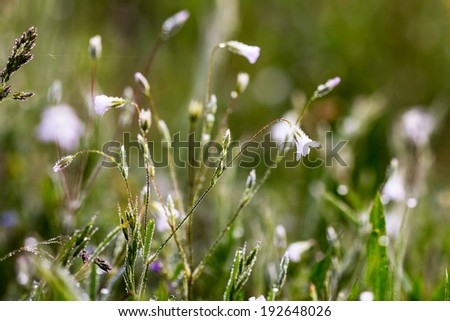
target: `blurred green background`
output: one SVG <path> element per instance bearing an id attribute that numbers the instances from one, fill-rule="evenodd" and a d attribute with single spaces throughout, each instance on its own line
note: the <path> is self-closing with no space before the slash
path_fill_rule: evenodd
<path id="1" fill-rule="evenodd" d="M 54 145 L 40 143 L 35 134 L 42 111 L 48 106 L 47 91 L 54 80 L 60 79 L 63 90 L 62 102 L 72 105 L 81 119 L 88 117 L 91 67 L 88 51 L 88 39 L 97 34 L 102 35 L 103 53 L 97 67 L 96 93 L 120 97 L 125 87 L 132 85 L 134 72 L 142 70 L 164 20 L 179 10 L 187 9 L 191 16 L 181 31 L 160 48 L 148 77 L 159 112 L 173 133 L 179 131 L 186 134 L 188 126 L 187 106 L 191 98 L 203 99 L 209 53 L 214 45 L 223 40 L 237 40 L 261 47 L 261 55 L 256 64 L 250 66 L 244 58 L 218 51 L 213 86 L 219 101 L 219 114 L 223 113 L 239 71 L 250 73 L 250 84 L 229 120 L 233 138 L 247 139 L 266 123 L 299 106 L 303 96 L 311 94 L 319 84 L 334 76 L 340 76 L 343 82 L 332 94 L 314 104 L 303 121 L 304 128 L 311 138 L 322 141 L 325 130 L 332 130 L 338 138 L 349 140 L 342 153 L 350 166 L 343 168 L 334 163 L 332 167 L 277 169 L 239 221 L 245 234 L 236 233 L 235 248 L 246 240 L 252 245 L 259 239 L 267 254 L 263 261 L 278 260 L 273 245 L 275 225 L 282 224 L 286 227 L 288 243 L 314 238 L 318 252 L 326 250 L 325 229 L 330 225 L 345 239 L 352 229 L 336 208 L 318 195 L 317 190 L 323 188 L 340 198 L 358 212 L 365 212 L 375 194 L 383 186 L 391 158 L 398 158 L 401 165 L 416 173 L 423 184 L 413 191 L 419 201 L 412 220 L 405 264 L 418 299 L 430 299 L 449 261 L 450 245 L 450 180 L 450 150 L 448 116 L 450 97 L 450 5 L 448 0 L 423 1 L 417 0 L 274 1 L 238 0 L 193 1 L 97 0 L 2 0 L 0 18 L 0 67 L 5 64 L 15 38 L 32 25 L 36 26 L 39 34 L 33 61 L 12 77 L 12 84 L 16 89 L 33 91 L 37 95 L 26 103 L 8 101 L 0 104 L 0 256 L 23 246 L 27 236 L 43 240 L 62 234 L 62 197 L 57 176 L 51 169 L 58 156 Z M 248 170 L 236 170 L 229 174 L 201 209 L 194 229 L 200 254 L 204 249 L 203 241 L 210 242 L 239 198 Z M 105 169 L 76 216 L 75 226 L 79 227 L 94 214 L 98 214 L 100 240 L 117 223 L 116 202 L 125 198 L 118 173 Z M 436 122 L 429 143 L 420 152 L 412 151 L 396 132 L 402 113 L 415 105 L 434 115 Z M 18 282 L 18 264 L 14 258 L 0 263 L 0 299 L 19 299 L 30 284 Z M 305 273 L 309 264 L 292 263 L 292 283 L 288 286 L 287 298 L 304 298 L 305 284 L 296 284 L 295 279 Z M 114 135 L 117 114 L 107 113 L 99 122 L 98 148 Z M 252 296 L 263 290 L 269 273 L 261 265 L 255 277 Z M 139 191 L 145 178 L 142 173 L 132 168 L 134 189 Z M 225 286 L 228 256 L 215 262 L 227 262 L 217 273 L 225 273 L 219 279 Z M 205 275 L 200 288 L 215 278 L 212 271 Z M 348 130 L 348 121 L 360 121 L 358 130 Z M 339 185 L 347 186 L 348 193 L 337 193 Z M 186 171 L 180 169 L 180 178 L 186 179 Z M 210 297 L 222 292 L 212 289 Z M 306 260 L 315 261 L 312 254 Z"/>

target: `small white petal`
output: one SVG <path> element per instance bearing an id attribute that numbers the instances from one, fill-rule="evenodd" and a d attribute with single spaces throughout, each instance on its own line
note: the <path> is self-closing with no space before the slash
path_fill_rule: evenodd
<path id="1" fill-rule="evenodd" d="M 309 241 L 303 241 L 295 242 L 289 245 L 287 249 L 288 256 L 290 261 L 295 262 L 299 262 L 303 253 L 310 249 L 313 245 L 315 243 L 311 240 L 307 240 Z"/>

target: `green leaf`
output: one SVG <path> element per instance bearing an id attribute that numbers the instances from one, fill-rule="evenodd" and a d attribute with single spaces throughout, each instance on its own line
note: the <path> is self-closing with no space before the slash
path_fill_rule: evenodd
<path id="1" fill-rule="evenodd" d="M 236 251 L 230 275 L 224 295 L 223 299 L 227 301 L 236 300 L 243 300 L 244 296 L 243 289 L 249 278 L 252 272 L 254 265 L 256 261 L 259 250 L 260 243 L 246 256 L 246 245 Z"/>
<path id="2" fill-rule="evenodd" d="M 314 265 L 311 271 L 310 276 L 310 280 L 314 285 L 320 300 L 326 299 L 326 292 L 328 280 L 328 272 L 331 265 L 331 254 L 327 253 L 325 257 Z"/>
<path id="3" fill-rule="evenodd" d="M 68 301 L 83 300 L 87 300 L 87 294 L 82 292 L 80 288 L 75 286 L 77 283 L 74 279 L 72 275 L 70 275 L 68 270 L 64 269 L 59 266 L 53 265 L 49 261 L 45 260 L 36 260 L 35 263 L 38 273 L 42 276 L 42 280 L 46 282 L 50 297 L 49 300 Z"/>
<path id="4" fill-rule="evenodd" d="M 288 266 L 289 264 L 289 260 L 288 253 L 285 253 L 281 260 L 279 269 L 280 269 L 277 281 L 274 283 L 268 295 L 268 301 L 274 301 L 278 299 L 279 299 L 280 295 L 286 279 Z"/>
<path id="5" fill-rule="evenodd" d="M 380 196 L 377 192 L 370 214 L 369 222 L 371 223 L 372 229 L 367 244 L 367 263 L 365 280 L 368 287 L 373 291 L 375 300 L 389 300 L 391 296 L 390 286 L 391 274 L 386 246 L 380 242 L 380 238 L 386 237 L 384 209 L 380 199 Z"/>
<path id="6" fill-rule="evenodd" d="M 359 298 L 360 291 L 359 290 L 359 286 L 358 279 L 357 281 L 356 279 L 351 288 L 350 293 L 347 299 L 349 301 L 357 301 Z"/>
<path id="7" fill-rule="evenodd" d="M 446 301 L 450 301 L 450 292 L 449 281 L 448 270 L 446 267 L 444 277 L 444 300 Z"/>
<path id="8" fill-rule="evenodd" d="M 96 299 L 97 280 L 97 276 L 96 265 L 91 263 L 90 285 L 89 292 L 89 296 L 91 301 L 95 301 Z"/>
<path id="9" fill-rule="evenodd" d="M 149 255 L 152 242 L 155 228 L 155 221 L 152 219 L 150 219 L 147 226 L 145 238 L 144 243 L 143 254 L 144 262 L 148 262 L 149 258 Z"/>
<path id="10" fill-rule="evenodd" d="M 345 218 L 356 225 L 359 226 L 361 225 L 360 221 L 357 215 L 354 210 L 350 208 L 347 204 L 338 198 L 334 195 L 328 192 L 325 192 L 324 195 L 325 199 L 329 202 L 344 214 Z"/>
<path id="11" fill-rule="evenodd" d="M 235 282 L 239 273 L 239 268 L 242 261 L 243 251 L 242 247 L 236 251 L 233 262 L 232 268 L 230 272 L 230 276 L 227 285 L 224 295 L 224 300 L 227 301 L 231 301 L 233 297 L 234 293 L 234 290 Z"/>

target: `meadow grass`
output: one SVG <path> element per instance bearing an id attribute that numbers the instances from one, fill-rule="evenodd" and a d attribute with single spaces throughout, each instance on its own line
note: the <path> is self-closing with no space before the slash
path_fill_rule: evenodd
<path id="1" fill-rule="evenodd" d="M 428 142 L 435 124 L 431 117 L 420 109 L 404 116 L 403 141 L 407 146 L 390 165 L 385 183 L 378 187 L 370 202 L 363 201 L 343 183 L 334 189 L 319 179 L 309 183 L 311 193 L 317 198 L 326 218 L 316 237 L 288 243 L 286 233 L 287 224 L 276 216 L 263 213 L 264 199 L 277 191 L 264 192 L 265 184 L 290 157 L 303 167 L 301 171 L 314 170 L 321 146 L 326 130 L 321 127 L 318 141 L 312 140 L 303 129 L 310 129 L 305 118 L 318 100 L 332 93 L 342 80 L 337 76 L 319 85 L 304 103 L 287 117 L 283 115 L 262 125 L 233 151 L 233 132 L 229 128 L 229 118 L 249 84 L 249 74 L 240 72 L 228 102 L 218 102 L 222 88 L 214 88 L 215 56 L 222 50 L 244 58 L 252 65 L 258 62 L 260 47 L 232 40 L 218 43 L 211 51 L 208 63 L 204 101 L 192 100 L 187 109 L 187 164 L 183 167 L 178 166 L 173 137 L 182 130 L 170 130 L 160 115 L 148 76 L 159 48 L 177 34 L 190 17 L 188 11 L 181 11 L 165 20 L 142 72 L 135 72 L 135 83 L 127 98 L 96 94 L 96 72 L 102 56 L 101 36 L 90 38 L 91 76 L 88 103 L 90 110 L 84 124 L 61 104 L 61 85 L 54 82 L 47 96 L 56 113 L 64 111 L 68 121 L 63 126 L 69 133 L 55 126 L 40 125 L 39 134 L 43 141 L 55 143 L 60 157 L 53 165 L 53 190 L 59 192 L 63 217 L 59 217 L 61 233 L 47 240 L 34 240 L 0 258 L 1 263 L 16 259 L 18 274 L 27 279 L 16 293 L 21 295 L 10 299 L 49 300 L 247 300 L 251 297 L 269 300 L 385 300 L 422 299 L 421 280 L 413 280 L 405 267 L 413 223 L 411 217 L 416 210 L 424 181 L 419 177 L 430 167 Z M 122 185 L 114 203 L 116 210 L 113 227 L 106 232 L 95 214 L 83 225 L 77 218 L 84 209 L 83 204 L 89 198 L 101 171 L 109 167 L 117 170 L 113 183 Z M 36 41 L 36 30 L 32 27 L 17 40 L 1 74 L 0 100 L 2 109 L 10 99 L 23 101 L 34 96 L 31 92 L 11 92 L 10 76 L 33 58 L 31 53 Z M 131 167 L 130 144 L 118 143 L 107 149 L 98 139 L 104 125 L 102 118 L 111 113 L 119 113 L 114 138 L 131 131 L 137 141 L 139 166 Z M 240 161 L 247 156 L 251 147 L 270 131 L 279 137 L 272 163 L 239 169 Z M 425 298 L 449 300 L 449 286 L 447 266 L 440 266 L 439 283 L 431 285 L 433 293 Z M 242 238 L 242 227 L 270 230 L 257 240 Z M 160 168 L 152 147 L 158 137 L 168 165 Z M 336 173 L 352 165 L 322 161 L 325 170 Z M 342 141 L 358 135 L 343 125 L 334 131 Z M 288 195 L 294 188 L 287 177 L 279 193 Z M 215 146 L 212 164 L 205 161 L 211 157 L 205 146 Z M 361 123 L 373 121 L 372 114 L 367 117 L 358 116 Z M 411 170 L 419 176 L 416 180 L 407 178 Z M 204 227 L 195 218 L 199 211 L 202 215 Z M 246 211 L 258 214 L 243 220 Z M 428 118 L 430 124 L 413 125 Z M 394 218 L 400 221 L 397 225 L 388 222 Z M 199 236 L 203 228 L 207 236 Z M 299 171 L 299 166 L 287 170 Z M 228 106 L 219 112 L 219 106 Z M 207 227 L 212 220 L 215 226 Z"/>

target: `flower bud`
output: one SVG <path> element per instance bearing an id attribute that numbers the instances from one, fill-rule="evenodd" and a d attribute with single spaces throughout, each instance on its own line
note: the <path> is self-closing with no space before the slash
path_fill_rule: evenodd
<path id="1" fill-rule="evenodd" d="M 188 108 L 189 116 L 192 122 L 198 119 L 201 115 L 203 110 L 203 106 L 201 102 L 197 100 L 191 100 L 191 101 Z"/>
<path id="2" fill-rule="evenodd" d="M 333 89 L 339 85 L 341 81 L 340 77 L 336 77 L 331 79 L 330 79 L 324 84 L 319 85 L 314 95 L 315 97 L 319 98 L 324 96 L 331 92 Z"/>
<path id="3" fill-rule="evenodd" d="M 187 10 L 183 10 L 179 12 L 165 20 L 162 26 L 161 35 L 162 40 L 166 41 L 167 40 L 176 34 L 183 26 L 188 19 L 190 15 L 188 11 Z"/>
<path id="4" fill-rule="evenodd" d="M 249 82 L 249 77 L 248 73 L 242 72 L 240 73 L 238 73 L 237 78 L 236 87 L 234 91 L 232 92 L 231 97 L 235 99 L 246 90 L 247 87 Z"/>
<path id="5" fill-rule="evenodd" d="M 138 85 L 140 89 L 144 94 L 149 95 L 150 91 L 150 86 L 147 79 L 146 79 L 144 75 L 143 76 L 140 72 L 136 72 L 134 76 L 135 80 L 135 81 Z"/>
<path id="6" fill-rule="evenodd" d="M 53 168 L 53 171 L 56 172 L 60 171 L 64 169 L 70 165 L 71 163 L 76 157 L 75 155 L 69 155 L 61 158 L 57 161 Z"/>
<path id="7" fill-rule="evenodd" d="M 139 124 L 140 128 L 143 132 L 145 134 L 147 133 L 151 125 L 151 119 L 152 119 L 151 115 L 151 111 L 147 109 L 148 110 L 141 110 L 139 114 Z"/>
<path id="8" fill-rule="evenodd" d="M 158 128 L 161 136 L 163 137 L 163 141 L 167 143 L 167 148 L 170 148 L 171 144 L 171 138 L 169 130 L 166 124 L 163 120 L 159 120 L 158 124 Z"/>
<path id="9" fill-rule="evenodd" d="M 89 52 L 91 59 L 95 61 L 99 59 L 100 59 L 102 51 L 102 40 L 100 35 L 97 35 L 89 39 Z"/>

